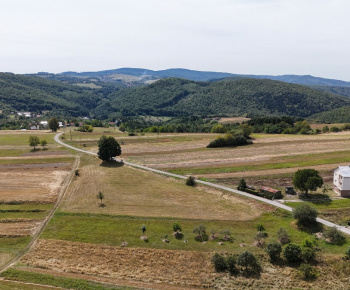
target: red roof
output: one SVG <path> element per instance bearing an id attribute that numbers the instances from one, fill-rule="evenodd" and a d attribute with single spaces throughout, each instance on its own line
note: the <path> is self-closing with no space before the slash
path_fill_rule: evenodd
<path id="1" fill-rule="evenodd" d="M 277 193 L 280 191 L 272 188 L 266 187 L 262 187 L 261 190 L 267 191 L 273 193 Z"/>

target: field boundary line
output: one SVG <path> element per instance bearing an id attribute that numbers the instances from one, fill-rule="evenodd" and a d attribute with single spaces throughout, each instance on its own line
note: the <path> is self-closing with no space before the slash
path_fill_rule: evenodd
<path id="1" fill-rule="evenodd" d="M 196 179 L 196 182 L 202 184 L 232 193 L 247 197 L 253 199 L 257 200 L 264 203 L 292 212 L 293 208 L 285 205 L 278 201 L 266 199 L 262 197 L 253 195 L 248 193 L 231 188 L 217 184 L 209 182 Z M 160 174 L 181 179 L 186 179 L 187 176 L 180 175 L 164 171 L 133 163 L 125 161 L 122 162 L 125 164 L 137 168 L 153 172 Z M 336 224 L 321 218 L 315 219 L 320 223 L 329 227 L 335 227 L 342 232 L 350 236 L 350 228 Z M 60 135 L 65 134 L 62 132 L 55 135 L 54 140 L 60 144 L 74 150 L 84 153 L 92 155 L 97 156 L 97 153 L 92 152 L 77 148 L 73 146 L 69 145 L 65 143 L 59 139 Z"/>
<path id="2" fill-rule="evenodd" d="M 36 243 L 39 237 L 45 228 L 48 223 L 51 219 L 61 204 L 71 182 L 75 174 L 75 171 L 78 167 L 80 163 L 80 156 L 76 156 L 74 163 L 68 177 L 65 180 L 59 192 L 59 194 L 56 202 L 54 206 L 50 212 L 46 217 L 39 227 L 36 231 L 28 245 L 25 248 L 25 249 L 15 256 L 15 257 L 0 268 L 0 273 L 4 272 L 6 270 L 11 267 L 20 260 L 20 258 L 28 252 Z"/>

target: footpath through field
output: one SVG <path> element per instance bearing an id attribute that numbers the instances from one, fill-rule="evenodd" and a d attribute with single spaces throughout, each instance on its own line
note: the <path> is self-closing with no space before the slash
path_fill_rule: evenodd
<path id="1" fill-rule="evenodd" d="M 223 190 L 257 200 L 271 205 L 288 211 L 292 212 L 292 208 L 281 203 L 279 201 L 271 200 L 257 196 L 241 191 L 237 190 L 224 186 L 200 180 L 196 180 L 196 182 L 202 184 L 219 189 Z M 164 175 L 182 179 L 186 179 L 188 177 L 186 176 L 170 173 L 165 171 L 159 170 L 144 166 L 124 161 L 124 164 L 134 167 Z M 344 226 L 333 223 L 321 218 L 317 218 L 317 221 L 320 223 L 330 227 L 335 227 L 342 232 L 346 234 L 350 235 L 350 229 Z M 67 144 L 60 140 L 60 136 L 64 132 L 58 133 L 55 137 L 55 141 L 62 145 L 77 151 L 92 155 L 97 156 L 97 153 L 92 152 L 77 148 L 73 146 Z"/>

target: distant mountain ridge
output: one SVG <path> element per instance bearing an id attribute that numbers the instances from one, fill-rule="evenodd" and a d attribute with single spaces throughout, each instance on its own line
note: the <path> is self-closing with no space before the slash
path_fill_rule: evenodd
<path id="1" fill-rule="evenodd" d="M 309 75 L 282 75 L 278 76 L 266 75 L 251 75 L 235 74 L 224 72 L 200 71 L 178 68 L 159 70 L 158 71 L 140 68 L 120 68 L 94 72 L 78 72 L 68 71 L 57 75 L 62 75 L 76 77 L 104 77 L 115 74 L 126 75 L 137 77 L 148 80 L 151 79 L 155 80 L 157 79 L 171 77 L 182 78 L 194 81 L 207 81 L 233 77 L 234 78 L 244 78 L 267 79 L 280 81 L 297 84 L 313 86 L 327 86 L 350 87 L 350 82 L 340 80 L 317 77 Z"/>

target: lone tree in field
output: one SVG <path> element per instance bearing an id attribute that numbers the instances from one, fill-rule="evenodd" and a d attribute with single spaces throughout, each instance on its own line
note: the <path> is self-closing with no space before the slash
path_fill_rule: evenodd
<path id="1" fill-rule="evenodd" d="M 102 136 L 98 142 L 98 156 L 101 160 L 106 161 L 112 161 L 114 157 L 119 156 L 121 153 L 121 148 L 119 144 L 114 137 L 110 137 Z"/>
<path id="2" fill-rule="evenodd" d="M 33 146 L 35 152 L 35 146 L 37 146 L 40 142 L 39 138 L 36 136 L 30 136 L 29 139 L 29 145 L 32 146 Z"/>
<path id="3" fill-rule="evenodd" d="M 51 118 L 48 122 L 49 128 L 54 132 L 56 132 L 59 128 L 59 124 L 56 118 Z"/>
<path id="4" fill-rule="evenodd" d="M 323 184 L 323 180 L 318 171 L 313 169 L 303 169 L 297 171 L 294 176 L 293 183 L 294 187 L 305 193 L 305 195 L 308 195 L 308 190 L 314 191 L 318 188 L 320 188 Z"/>
<path id="5" fill-rule="evenodd" d="M 100 199 L 100 206 L 102 206 L 103 202 L 102 204 L 104 197 L 104 196 L 102 192 L 100 192 L 97 194 L 97 198 Z"/>

